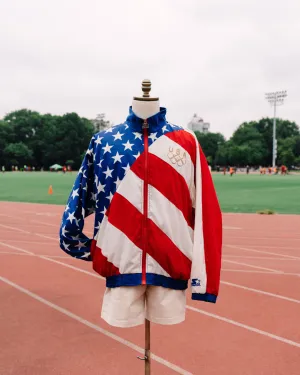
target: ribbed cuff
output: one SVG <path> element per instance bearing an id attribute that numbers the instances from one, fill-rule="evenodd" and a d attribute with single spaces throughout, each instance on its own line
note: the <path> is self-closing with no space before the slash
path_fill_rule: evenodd
<path id="1" fill-rule="evenodd" d="M 208 302 L 212 303 L 216 303 L 217 297 L 216 295 L 211 294 L 207 293 L 203 294 L 199 293 L 192 293 L 192 300 L 196 300 Z"/>

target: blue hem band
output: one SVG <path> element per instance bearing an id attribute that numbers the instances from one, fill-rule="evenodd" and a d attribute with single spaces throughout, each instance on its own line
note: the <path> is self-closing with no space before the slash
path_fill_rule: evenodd
<path id="1" fill-rule="evenodd" d="M 150 285 L 161 286 L 167 288 L 178 290 L 183 290 L 187 289 L 188 284 L 188 280 L 182 280 L 174 279 L 161 275 L 150 273 L 146 273 L 146 285 Z M 123 286 L 136 286 L 142 284 L 142 276 L 141 272 L 136 274 L 124 274 L 111 276 L 106 278 L 106 287 L 113 288 Z"/>
<path id="2" fill-rule="evenodd" d="M 199 293 L 192 293 L 192 300 L 196 300 L 203 301 L 207 302 L 216 303 L 217 297 L 216 295 L 211 294 L 207 293 L 203 294 Z"/>

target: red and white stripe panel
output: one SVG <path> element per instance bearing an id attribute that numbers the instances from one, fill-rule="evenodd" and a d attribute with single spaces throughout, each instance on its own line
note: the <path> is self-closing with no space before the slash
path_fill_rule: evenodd
<path id="1" fill-rule="evenodd" d="M 189 279 L 193 254 L 194 229 L 192 203 L 194 199 L 194 184 L 195 142 L 190 140 L 193 136 L 183 131 L 178 131 L 176 135 L 172 133 L 162 136 L 149 147 L 149 168 L 148 172 L 149 190 L 149 199 L 147 251 L 147 263 L 146 272 L 154 273 L 175 278 Z M 145 155 L 143 153 L 135 162 L 126 174 L 112 200 L 107 214 L 102 223 L 98 237 L 97 246 L 105 257 L 119 269 L 120 273 L 141 273 L 141 258 L 143 246 L 142 232 L 143 214 L 143 188 Z M 168 154 L 179 149 L 181 156 L 185 151 L 185 165 L 172 163 Z"/>

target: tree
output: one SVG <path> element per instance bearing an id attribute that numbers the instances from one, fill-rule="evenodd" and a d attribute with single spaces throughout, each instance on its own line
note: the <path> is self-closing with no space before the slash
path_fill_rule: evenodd
<path id="1" fill-rule="evenodd" d="M 31 150 L 22 142 L 18 142 L 20 143 L 11 143 L 6 146 L 4 150 L 4 155 L 5 155 L 7 159 L 9 159 L 11 164 L 13 165 L 17 165 L 22 166 L 31 162 L 32 160 L 33 154 Z"/>
<path id="2" fill-rule="evenodd" d="M 11 165 L 15 161 L 22 159 L 22 163 L 26 164 L 30 164 L 37 167 L 42 166 L 46 168 L 55 163 L 65 164 L 67 160 L 74 160 L 73 168 L 77 168 L 81 163 L 81 154 L 87 147 L 91 138 L 95 131 L 92 123 L 88 120 L 80 117 L 75 113 L 66 114 L 62 116 L 54 116 L 50 114 L 41 115 L 37 112 L 23 109 L 21 110 L 12 112 L 5 116 L 3 121 L 0 121 L 0 159 L 2 164 Z M 22 158 L 17 152 L 15 144 L 22 144 L 21 148 Z M 8 148 L 4 154 L 4 149 L 12 143 L 12 148 Z M 26 146 L 26 149 L 22 146 Z"/>
<path id="3" fill-rule="evenodd" d="M 209 164 L 215 165 L 216 163 L 216 155 L 219 148 L 220 147 L 226 143 L 225 139 L 223 135 L 219 133 L 201 133 L 195 130 L 195 134 L 201 146 L 205 155 L 209 162 Z"/>
<path id="4" fill-rule="evenodd" d="M 6 155 L 5 157 L 4 151 L 5 147 L 13 140 L 12 132 L 10 126 L 7 122 L 0 120 L 0 166 L 7 164 Z"/>
<path id="5" fill-rule="evenodd" d="M 230 139 L 228 155 L 228 162 L 240 165 L 244 163 L 251 165 L 272 165 L 273 137 L 273 119 L 267 118 L 263 118 L 257 122 L 255 121 L 241 124 Z M 295 140 L 299 137 L 299 128 L 295 123 L 287 120 L 277 119 L 276 131 L 276 137 L 278 141 L 278 156 L 277 160 L 278 164 L 283 163 L 282 159 L 290 162 L 296 158 L 296 149 L 298 150 L 298 144 Z M 291 150 L 292 152 L 287 152 L 287 150 Z M 300 147 L 300 140 L 299 142 L 299 149 Z M 293 153 L 294 158 L 291 157 Z"/>
<path id="6" fill-rule="evenodd" d="M 296 158 L 294 154 L 291 149 L 287 149 L 282 152 L 280 156 L 280 164 L 283 164 L 290 168 L 292 166 L 295 164 Z"/>
<path id="7" fill-rule="evenodd" d="M 44 150 L 47 166 L 57 162 L 61 164 L 65 164 L 67 160 L 74 160 L 74 168 L 78 168 L 82 162 L 81 155 L 87 148 L 91 138 L 94 133 L 94 128 L 90 121 L 84 118 L 80 118 L 76 113 L 71 113 L 58 117 L 56 121 L 55 120 L 54 132 L 48 135 L 49 137 L 48 143 Z"/>

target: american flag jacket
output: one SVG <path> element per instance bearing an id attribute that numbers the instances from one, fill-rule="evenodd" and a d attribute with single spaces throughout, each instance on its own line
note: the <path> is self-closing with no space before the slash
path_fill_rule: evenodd
<path id="1" fill-rule="evenodd" d="M 106 286 L 110 288 L 122 286 L 134 286 L 142 284 L 153 285 L 182 290 L 186 289 L 190 279 L 192 299 L 216 303 L 220 281 L 222 237 L 222 217 L 211 175 L 206 159 L 194 133 L 179 126 L 170 124 L 166 119 L 166 108 L 161 108 L 159 113 L 144 121 L 135 115 L 130 107 L 129 114 L 125 122 L 98 133 L 92 137 L 63 214 L 60 230 L 60 246 L 63 251 L 76 258 L 91 261 L 96 272 L 106 278 Z M 95 215 L 93 239 L 83 234 L 84 219 L 94 213 Z"/>

